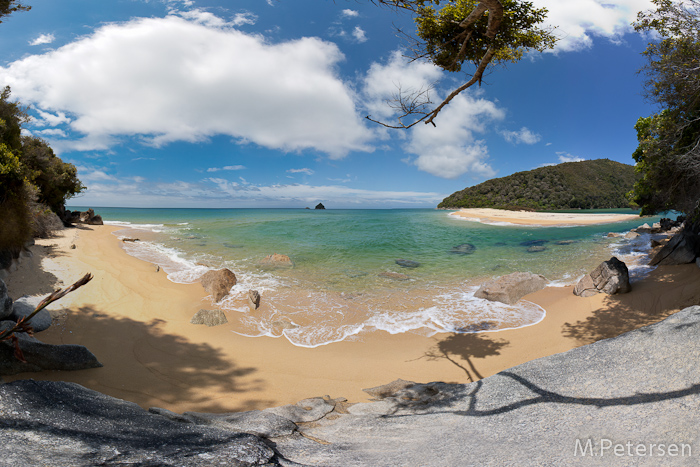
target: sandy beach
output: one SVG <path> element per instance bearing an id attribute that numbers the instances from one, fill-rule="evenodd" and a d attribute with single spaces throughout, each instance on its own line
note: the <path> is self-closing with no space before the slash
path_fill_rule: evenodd
<path id="1" fill-rule="evenodd" d="M 484 209 L 462 209 L 450 214 L 450 215 L 477 222 L 488 223 L 503 223 L 519 225 L 564 226 L 588 225 L 612 223 L 636 219 L 640 217 L 635 214 L 600 214 L 558 213 L 518 211 L 513 211 L 482 208 Z"/>
<path id="2" fill-rule="evenodd" d="M 653 323 L 685 307 L 700 302 L 700 269 L 695 265 L 660 267 L 635 284 L 631 293 L 617 296 L 599 295 L 585 299 L 572 295 L 572 287 L 551 287 L 524 297 L 546 309 L 546 317 L 539 324 L 514 330 L 473 334 L 440 334 L 430 337 L 411 333 L 391 335 L 383 332 L 364 333 L 357 339 L 309 349 L 295 346 L 282 338 L 245 338 L 232 332 L 229 325 L 211 327 L 189 324 L 197 309 L 212 307 L 200 284 L 181 285 L 170 282 L 163 271 L 157 271 L 154 265 L 126 255 L 111 226 L 83 226 L 63 231 L 57 238 L 39 240 L 32 248 L 34 256 L 25 260 L 5 281 L 12 299 L 27 294 L 45 294 L 57 287 L 70 284 L 89 271 L 96 277 L 92 282 L 60 301 L 61 309 L 54 311 L 54 326 L 36 336 L 42 341 L 55 344 L 66 343 L 86 345 L 105 366 L 101 368 L 71 372 L 29 373 L 3 378 L 7 381 L 30 378 L 74 382 L 118 398 L 130 400 L 146 408 L 155 406 L 177 411 L 219 412 L 249 410 L 281 405 L 316 396 L 344 397 L 355 403 L 369 399 L 361 389 L 385 384 L 398 378 L 420 382 L 440 381 L 466 383 L 533 359 L 563 351 Z"/>

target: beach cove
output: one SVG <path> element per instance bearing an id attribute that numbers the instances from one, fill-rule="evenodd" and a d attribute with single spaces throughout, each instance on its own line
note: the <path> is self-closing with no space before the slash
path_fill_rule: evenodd
<path id="1" fill-rule="evenodd" d="M 616 296 L 574 297 L 571 286 L 549 287 L 524 298 L 547 311 L 542 320 L 530 326 L 490 333 L 390 333 L 379 330 L 357 334 L 355 338 L 311 348 L 294 345 L 286 338 L 246 337 L 231 331 L 231 324 L 209 328 L 188 323 L 197 310 L 212 306 L 200 284 L 177 284 L 168 279 L 166 271 L 156 271 L 154 264 L 127 255 L 115 233 L 123 226 L 84 226 L 63 231 L 58 238 L 38 241 L 32 248 L 35 257 L 24 261 L 7 279 L 11 296 L 49 292 L 47 284 L 54 278 L 67 285 L 89 271 L 96 277 L 89 285 L 63 299 L 61 306 L 67 309 L 49 330 L 38 335 L 47 343 L 73 343 L 87 346 L 105 366 L 101 368 L 76 372 L 24 374 L 6 380 L 27 378 L 72 381 L 112 396 L 136 402 L 143 407 L 160 406 L 174 411 L 223 412 L 249 410 L 281 405 L 314 396 L 347 397 L 352 403 L 368 400 L 363 388 L 378 386 L 398 378 L 420 382 L 438 381 L 466 383 L 527 361 L 613 336 L 660 320 L 674 312 L 698 302 L 700 270 L 694 265 L 660 267 L 633 283 L 632 293 Z"/>

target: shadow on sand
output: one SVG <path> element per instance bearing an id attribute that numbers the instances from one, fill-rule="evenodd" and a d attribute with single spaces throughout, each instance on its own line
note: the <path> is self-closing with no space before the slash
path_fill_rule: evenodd
<path id="1" fill-rule="evenodd" d="M 168 408 L 187 406 L 186 410 L 202 412 L 225 412 L 253 410 L 270 406 L 271 401 L 254 399 L 250 396 L 263 388 L 262 381 L 251 376 L 257 371 L 252 367 L 240 367 L 220 350 L 206 343 L 193 342 L 182 336 L 168 333 L 163 330 L 165 322 L 161 320 L 142 322 L 127 318 L 114 318 L 88 307 L 70 311 L 69 327 L 55 326 L 36 336 L 42 341 L 55 344 L 76 344 L 83 345 L 92 351 L 105 367 L 81 371 L 29 373 L 5 377 L 6 380 L 34 378 L 32 379 L 74 382 L 111 396 L 135 402 L 145 408 L 153 406 Z M 236 403 L 237 394 L 247 393 Z"/>

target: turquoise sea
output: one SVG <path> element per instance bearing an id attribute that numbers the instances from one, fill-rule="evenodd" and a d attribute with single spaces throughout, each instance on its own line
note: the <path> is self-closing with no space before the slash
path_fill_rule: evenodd
<path id="1" fill-rule="evenodd" d="M 525 301 L 511 307 L 474 298 L 473 292 L 484 280 L 522 270 L 544 275 L 553 286 L 573 283 L 600 263 L 615 254 L 632 266 L 633 279 L 647 269 L 639 260 L 650 244 L 647 234 L 633 241 L 607 237 L 608 232 L 625 232 L 646 222 L 658 222 L 658 217 L 604 225 L 580 227 L 527 227 L 508 225 L 486 225 L 449 216 L 450 211 L 430 210 L 174 209 L 96 208 L 107 224 L 125 227 L 114 233 L 119 237 L 137 237 L 140 242 L 122 244 L 129 254 L 162 267 L 174 283 L 194 283 L 206 270 L 229 267 L 239 280 L 227 298 L 215 305 L 225 310 L 235 332 L 243 335 L 285 337 L 295 345 L 313 347 L 347 339 L 361 339 L 364 333 L 376 331 L 419 333 L 493 331 L 535 324 L 545 316 L 541 307 Z M 272 252 L 288 255 L 295 264 L 292 269 L 268 269 L 259 262 Z M 246 298 L 250 288 L 262 294 L 262 307 L 253 313 L 248 309 Z M 596 212 L 630 212 L 617 210 Z"/>

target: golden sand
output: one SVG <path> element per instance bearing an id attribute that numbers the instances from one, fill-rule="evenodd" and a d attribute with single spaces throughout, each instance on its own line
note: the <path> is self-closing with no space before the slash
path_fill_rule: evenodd
<path id="1" fill-rule="evenodd" d="M 590 214 L 568 213 L 531 212 L 523 211 L 513 211 L 482 208 L 484 209 L 462 209 L 450 214 L 451 215 L 478 222 L 487 223 L 504 223 L 520 225 L 563 226 L 587 225 L 613 223 L 623 221 L 639 219 L 639 216 L 635 214 Z"/>
<path id="2" fill-rule="evenodd" d="M 283 338 L 247 338 L 233 333 L 229 325 L 211 327 L 189 324 L 196 310 L 211 307 L 200 284 L 181 285 L 170 282 L 163 271 L 157 272 L 155 266 L 127 255 L 112 232 L 115 226 L 92 226 L 66 230 L 57 238 L 39 241 L 32 249 L 35 257 L 26 260 L 6 279 L 11 297 L 50 292 L 55 285 L 68 285 L 90 271 L 95 277 L 92 282 L 61 300 L 65 311 L 55 311 L 55 325 L 36 336 L 46 343 L 86 345 L 105 366 L 84 371 L 29 373 L 4 378 L 8 380 L 24 378 L 71 381 L 115 397 L 133 401 L 145 408 L 155 406 L 177 411 L 223 412 L 257 409 L 286 404 L 316 396 L 347 397 L 352 403 L 369 399 L 362 389 L 388 383 L 398 378 L 420 382 L 439 381 L 465 383 L 531 360 L 619 334 L 658 321 L 685 307 L 700 303 L 700 269 L 694 265 L 660 267 L 635 285 L 631 293 L 618 296 L 599 295 L 588 298 L 574 297 L 571 287 L 548 288 L 525 298 L 545 308 L 547 317 L 536 325 L 508 331 L 472 334 L 439 334 L 429 337 L 410 333 L 393 335 L 383 332 L 361 334 L 357 340 L 340 342 L 311 349 L 296 347 Z"/>

